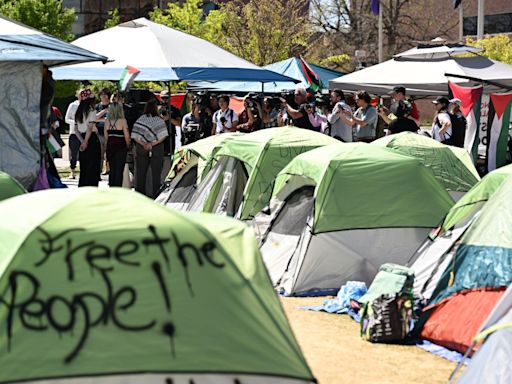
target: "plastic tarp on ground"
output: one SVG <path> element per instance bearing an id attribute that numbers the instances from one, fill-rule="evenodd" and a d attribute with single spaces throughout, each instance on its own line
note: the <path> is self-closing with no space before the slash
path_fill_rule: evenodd
<path id="1" fill-rule="evenodd" d="M 471 315 L 473 302 L 469 300 L 462 300 L 455 310 L 444 310 L 440 306 L 450 307 L 449 302 L 474 291 L 492 292 L 498 290 L 503 290 L 512 283 L 512 209 L 510 197 L 512 193 L 512 179 L 508 178 L 490 199 L 461 238 L 461 242 L 455 254 L 453 261 L 444 272 L 433 294 L 428 307 L 420 320 L 423 325 L 421 336 L 428 339 L 434 336 L 432 330 L 436 330 L 435 336 L 436 342 L 445 345 L 450 345 L 460 336 L 453 331 L 455 326 L 462 330 Z M 450 327 L 442 319 L 457 313 Z M 489 312 L 480 311 L 479 315 L 482 321 L 486 318 Z M 461 306 L 466 306 L 471 309 L 464 313 L 467 317 L 462 316 L 463 310 Z M 432 313 L 436 313 L 435 317 L 431 318 Z"/>
<path id="2" fill-rule="evenodd" d="M 27 192 L 24 187 L 15 179 L 9 175 L 1 171 L 0 172 L 0 201 L 22 194 Z"/>
<path id="3" fill-rule="evenodd" d="M 51 190 L 14 197 L 0 203 L 0 316 L 3 326 L 0 341 L 0 382 L 105 383 L 205 383 L 292 384 L 309 383 L 314 380 L 290 328 L 278 298 L 273 291 L 251 230 L 239 221 L 202 214 L 186 216 L 156 204 L 143 196 L 120 188 L 114 189 L 81 188 L 72 190 Z"/>
<path id="4" fill-rule="evenodd" d="M 135 80 L 140 81 L 208 80 L 243 81 L 288 81 L 295 82 L 295 79 L 261 68 L 205 40 L 151 21 L 144 18 L 138 18 L 107 29 L 90 34 L 75 40 L 72 44 L 87 49 L 93 49 L 98 52 L 107 55 L 112 61 L 104 65 L 91 63 L 68 66 L 54 70 L 54 79 L 73 80 L 119 80 L 127 65 L 137 68 L 140 72 Z"/>
<path id="5" fill-rule="evenodd" d="M 447 74 L 470 77 L 477 79 L 494 81 L 512 88 L 512 66 L 481 56 L 476 55 L 471 57 L 455 57 L 447 56 L 439 58 L 429 59 L 418 57 L 397 57 L 376 65 L 351 73 L 330 81 L 329 88 L 338 88 L 348 91 L 355 91 L 363 89 L 370 93 L 379 94 L 386 94 L 399 84 L 405 87 L 408 95 L 446 95 L 448 91 L 448 80 L 462 86 L 474 86 L 477 82 L 462 78 L 454 77 L 447 77 Z M 500 89 L 495 87 L 485 86 L 490 91 Z"/>
<path id="6" fill-rule="evenodd" d="M 337 144 L 312 150 L 296 157 L 277 177 L 270 206 L 270 214 L 261 212 L 252 223 L 261 239 L 262 254 L 275 287 L 284 294 L 301 294 L 335 289 L 347 281 L 354 280 L 371 283 L 381 265 L 386 262 L 405 263 L 431 229 L 435 227 L 453 204 L 453 200 L 424 165 L 416 158 L 400 154 L 388 149 L 362 143 Z M 302 191 L 314 190 L 314 198 L 310 199 Z"/>
<path id="7" fill-rule="evenodd" d="M 427 137 L 409 132 L 403 132 L 398 134 L 386 136 L 373 142 L 372 145 L 384 146 L 392 149 L 404 154 L 413 156 L 421 160 L 424 165 L 431 169 L 436 178 L 445 188 L 448 192 L 468 192 L 480 179 L 478 173 L 473 164 L 471 157 L 467 151 L 461 148 L 445 145 Z"/>
<path id="8" fill-rule="evenodd" d="M 207 89 L 213 91 L 238 92 L 243 93 L 253 92 L 258 93 L 262 91 L 266 93 L 278 93 L 285 91 L 293 90 L 300 87 L 301 88 L 307 89 L 311 86 L 311 82 L 306 73 L 300 57 L 294 57 L 262 67 L 267 69 L 290 77 L 301 81 L 295 85 L 293 82 L 273 82 L 262 85 L 257 83 L 249 82 L 195 82 L 187 84 L 190 90 Z M 310 68 L 320 79 L 324 89 L 328 89 L 329 81 L 343 75 L 343 73 L 309 63 L 306 63 Z"/>

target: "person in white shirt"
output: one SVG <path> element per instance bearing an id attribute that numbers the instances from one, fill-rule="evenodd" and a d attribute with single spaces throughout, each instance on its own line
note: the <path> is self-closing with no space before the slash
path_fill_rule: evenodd
<path id="1" fill-rule="evenodd" d="M 433 101 L 435 105 L 436 111 L 437 111 L 433 121 L 431 134 L 432 138 L 440 142 L 444 142 L 450 139 L 452 134 L 452 129 L 450 116 L 448 114 L 448 110 L 449 102 L 448 98 L 440 96 Z"/>
<path id="2" fill-rule="evenodd" d="M 215 112 L 212 120 L 213 122 L 212 135 L 228 132 L 235 132 L 238 124 L 238 115 L 236 112 L 229 108 L 229 104 L 230 98 L 226 95 L 222 95 L 218 97 L 218 101 L 220 109 Z"/>
<path id="3" fill-rule="evenodd" d="M 77 100 L 69 104 L 65 116 L 65 121 L 69 126 L 69 137 L 68 141 L 69 149 L 69 155 L 71 172 L 70 179 L 76 179 L 76 166 L 78 159 L 79 149 L 81 142 L 75 133 L 76 131 L 75 115 L 80 101 L 79 97 L 81 92 L 84 89 L 80 89 L 77 93 Z"/>

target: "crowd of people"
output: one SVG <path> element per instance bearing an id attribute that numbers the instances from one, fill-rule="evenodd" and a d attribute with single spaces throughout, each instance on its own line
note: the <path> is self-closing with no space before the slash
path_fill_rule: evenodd
<path id="1" fill-rule="evenodd" d="M 420 113 L 414 101 L 407 99 L 405 87 L 398 86 L 393 89 L 388 107 L 382 105 L 379 98 L 372 97 L 367 91 L 359 91 L 347 98 L 342 90 L 334 89 L 327 95 L 314 96 L 302 88 L 298 88 L 292 93 L 262 97 L 256 94 L 249 94 L 243 98 L 243 109 L 239 114 L 230 107 L 231 96 L 227 95 L 211 95 L 207 93 L 198 93 L 191 97 L 190 112 L 184 116 L 169 101 L 169 93 L 164 90 L 145 102 L 143 111 L 137 113 L 133 105 L 125 103 L 124 94 L 119 91 L 112 93 L 106 88 L 99 92 L 100 101 L 96 104 L 94 96 L 89 89 L 79 90 L 76 101 L 69 105 L 65 118 L 70 127 L 69 144 L 71 178 L 76 178 L 76 161 L 80 162 L 79 186 L 98 186 L 102 171 L 109 174 L 109 186 L 122 186 L 125 166 L 129 157 L 133 155 L 134 163 L 135 190 L 153 198 L 171 166 L 172 155 L 179 146 L 188 144 L 208 136 L 222 134 L 226 132 L 251 132 L 268 128 L 290 125 L 323 133 L 343 142 L 370 142 L 385 134 L 393 134 L 406 131 L 424 133 L 420 128 Z M 462 146 L 466 121 L 460 110 L 461 100 L 439 97 L 434 101 L 436 112 L 429 135 L 436 140 L 448 144 Z"/>

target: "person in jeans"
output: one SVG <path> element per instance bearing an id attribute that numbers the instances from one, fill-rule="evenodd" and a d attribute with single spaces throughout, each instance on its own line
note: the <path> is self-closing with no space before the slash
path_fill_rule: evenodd
<path id="1" fill-rule="evenodd" d="M 134 125 L 131 137 L 136 142 L 135 151 L 135 190 L 149 197 L 153 197 L 158 191 L 160 184 L 160 177 L 163 165 L 164 149 L 163 141 L 168 137 L 168 133 L 166 124 L 159 114 L 156 100 L 151 100 L 146 104 L 143 115 L 138 118 Z M 146 183 L 149 167 L 151 167 L 152 183 L 152 191 L 146 190 Z"/>
<path id="2" fill-rule="evenodd" d="M 104 133 L 106 141 L 106 158 L 109 164 L 110 169 L 109 174 L 109 187 L 122 187 L 124 167 L 126 162 L 127 153 L 131 143 L 128 128 L 128 123 L 124 116 L 123 104 L 115 102 L 117 103 L 111 103 L 108 109 L 108 119 L 97 119 L 97 122 L 102 122 L 104 125 Z"/>

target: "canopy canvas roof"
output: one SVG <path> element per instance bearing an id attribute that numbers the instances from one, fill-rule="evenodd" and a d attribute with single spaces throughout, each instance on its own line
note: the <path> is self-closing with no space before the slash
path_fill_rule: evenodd
<path id="1" fill-rule="evenodd" d="M 245 383 L 304 384 L 315 381 L 289 326 L 279 300 L 271 286 L 251 230 L 239 221 L 202 214 L 182 214 L 159 205 L 139 194 L 119 188 L 109 189 L 81 188 L 72 190 L 49 190 L 19 196 L 0 202 L 0 317 L 2 324 L 0 343 L 0 383 L 96 383 L 100 384 L 151 383 Z"/>
<path id="2" fill-rule="evenodd" d="M 98 52 L 105 54 L 112 60 L 104 65 L 100 64 L 87 64 L 68 66 L 54 71 L 54 79 L 83 80 L 119 80 L 124 69 L 129 65 L 141 70 L 134 81 L 214 80 L 267 82 L 272 81 L 296 81 L 295 79 L 261 68 L 205 40 L 151 21 L 144 18 L 138 18 L 101 31 L 90 34 L 76 40 L 71 44 L 86 49 L 94 49 Z"/>
<path id="3" fill-rule="evenodd" d="M 343 73 L 306 62 L 302 57 L 293 57 L 288 59 L 267 65 L 263 67 L 269 70 L 300 80 L 296 85 L 292 82 L 270 82 L 263 85 L 251 82 L 195 82 L 188 85 L 191 90 L 205 89 L 213 91 L 235 92 L 244 93 L 253 92 L 278 93 L 293 90 L 300 87 L 306 89 L 311 88 L 311 80 L 310 75 L 305 67 L 307 65 L 318 77 L 321 82 L 321 88 L 328 89 L 329 81 L 343 75 Z"/>
<path id="4" fill-rule="evenodd" d="M 436 49 L 432 48 L 425 48 L 428 52 L 417 48 L 404 52 L 385 62 L 371 66 L 330 81 L 330 87 L 350 91 L 355 91 L 363 89 L 374 94 L 385 94 L 392 90 L 394 86 L 400 85 L 405 87 L 409 95 L 425 96 L 444 95 L 448 94 L 448 80 L 463 86 L 472 86 L 480 83 L 480 80 L 495 82 L 512 88 L 512 66 L 476 54 L 470 57 L 462 57 L 452 56 L 452 54 L 467 52 L 467 48 L 444 52 L 443 46 Z M 487 91 L 499 89 L 499 87 L 486 85 Z"/>
<path id="5" fill-rule="evenodd" d="M 94 47 L 90 50 L 85 49 L 65 42 L 19 23 L 0 15 L 0 61 L 32 61 L 41 62 L 49 66 L 78 63 L 93 61 L 98 61 L 107 62 L 107 57 L 95 53 Z"/>

